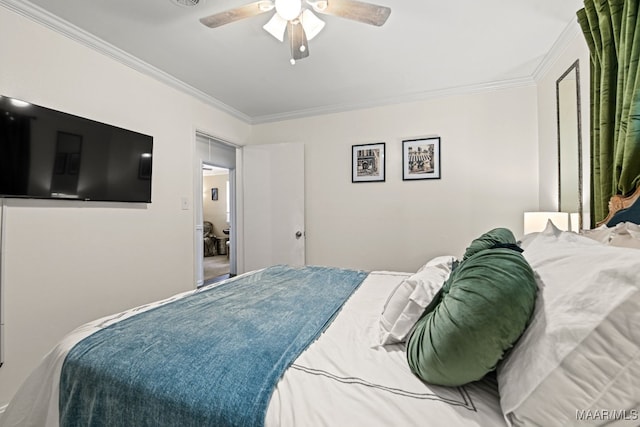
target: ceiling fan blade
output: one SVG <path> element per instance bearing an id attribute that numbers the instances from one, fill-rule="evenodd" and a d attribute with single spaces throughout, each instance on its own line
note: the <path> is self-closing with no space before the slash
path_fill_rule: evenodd
<path id="1" fill-rule="evenodd" d="M 280 15 L 276 13 L 262 28 L 269 33 L 281 42 L 285 41 L 284 40 L 284 35 L 286 31 L 287 25 L 287 21 L 283 19 Z"/>
<path id="2" fill-rule="evenodd" d="M 319 13 L 336 16 L 376 26 L 382 26 L 388 18 L 391 12 L 390 8 L 369 3 L 366 3 L 355 0 L 307 0 L 314 10 Z"/>
<path id="3" fill-rule="evenodd" d="M 308 41 L 303 27 L 299 20 L 288 21 L 287 29 L 291 47 L 292 65 L 297 60 L 305 58 L 309 56 Z"/>
<path id="4" fill-rule="evenodd" d="M 206 26 L 212 28 L 216 28 L 223 25 L 254 16 L 273 10 L 275 6 L 271 0 L 263 0 L 255 2 L 240 7 L 215 14 L 200 19 L 200 22 Z"/>

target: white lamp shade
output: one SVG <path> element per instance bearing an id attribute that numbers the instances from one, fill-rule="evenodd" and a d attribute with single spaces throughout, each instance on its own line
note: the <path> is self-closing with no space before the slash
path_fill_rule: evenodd
<path id="1" fill-rule="evenodd" d="M 301 18 L 301 22 L 305 32 L 308 41 L 312 39 L 325 27 L 325 22 L 320 19 L 312 12 L 308 9 L 305 9 L 302 13 Z"/>
<path id="2" fill-rule="evenodd" d="M 304 29 L 307 40 L 313 39 L 324 27 L 325 23 L 309 10 L 305 9 L 300 16 L 300 21 Z M 287 21 L 278 14 L 274 14 L 272 18 L 263 26 L 263 29 L 282 42 L 284 41 L 284 36 L 286 31 Z"/>
<path id="3" fill-rule="evenodd" d="M 549 220 L 559 229 L 565 231 L 570 231 L 570 215 L 566 212 L 524 212 L 524 234 L 528 234 L 534 232 L 540 232 L 545 229 Z"/>
<path id="4" fill-rule="evenodd" d="M 274 14 L 272 18 L 263 26 L 263 29 L 269 33 L 274 37 L 283 43 L 287 24 L 287 21 L 282 18 L 279 14 Z"/>

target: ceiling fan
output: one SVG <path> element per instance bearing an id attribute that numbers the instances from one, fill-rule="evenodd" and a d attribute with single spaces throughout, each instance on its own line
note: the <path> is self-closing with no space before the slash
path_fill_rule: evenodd
<path id="1" fill-rule="evenodd" d="M 321 14 L 336 16 L 376 26 L 381 26 L 385 23 L 391 12 L 390 8 L 362 2 L 355 0 L 261 0 L 203 18 L 199 21 L 210 28 L 216 28 L 226 24 L 275 10 L 276 14 L 262 27 L 278 40 L 283 42 L 285 32 L 287 33 L 291 49 L 291 57 L 290 61 L 292 65 L 298 60 L 303 59 L 309 56 L 308 41 L 314 38 L 326 24 L 311 11 Z M 309 5 L 311 9 L 305 7 L 305 5 Z"/>

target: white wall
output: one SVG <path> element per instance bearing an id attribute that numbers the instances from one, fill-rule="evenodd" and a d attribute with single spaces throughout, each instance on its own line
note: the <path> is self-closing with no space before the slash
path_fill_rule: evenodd
<path id="1" fill-rule="evenodd" d="M 250 131 L 250 126 L 224 113 L 0 6 L 0 93 L 154 136 L 154 161 L 151 205 L 8 200 L 4 240 L 5 330 L 5 365 L 0 368 L 0 407 L 7 403 L 18 386 L 39 360 L 64 334 L 86 321 L 194 287 L 194 228 L 193 209 L 181 210 L 181 197 L 187 197 L 192 207 L 194 193 L 193 148 L 196 128 L 230 141 L 242 143 Z"/>
<path id="2" fill-rule="evenodd" d="M 553 58 L 549 59 L 549 66 L 537 82 L 539 149 L 540 205 L 540 211 L 558 211 L 558 154 L 556 94 L 556 82 L 575 61 L 579 59 L 581 99 L 582 146 L 583 158 L 583 202 L 584 210 L 588 213 L 589 204 L 590 172 L 589 153 L 590 99 L 589 92 L 590 64 L 588 47 L 576 21 L 572 27 L 568 28 L 570 36 L 566 42 Z"/>
<path id="3" fill-rule="evenodd" d="M 529 86 L 445 98 L 433 100 L 254 126 L 249 144 L 296 142 L 305 144 L 305 178 L 307 263 L 356 268 L 414 271 L 431 257 L 448 253 L 460 256 L 472 239 L 494 227 L 503 226 L 510 228 L 518 238 L 522 233 L 523 212 L 538 207 L 538 183 L 536 87 Z M 432 135 L 441 136 L 441 180 L 402 181 L 401 140 Z M 373 142 L 386 142 L 386 183 L 351 183 L 351 145 Z"/>

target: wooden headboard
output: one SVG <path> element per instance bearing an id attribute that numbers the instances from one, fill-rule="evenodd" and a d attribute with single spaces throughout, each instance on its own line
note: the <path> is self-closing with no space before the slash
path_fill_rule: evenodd
<path id="1" fill-rule="evenodd" d="M 608 226 L 613 226 L 620 222 L 629 221 L 640 224 L 640 203 L 633 205 L 640 197 L 640 185 L 632 195 L 624 197 L 617 195 L 612 196 L 609 202 L 609 212 L 606 218 L 595 225 L 599 226 L 605 224 Z"/>

